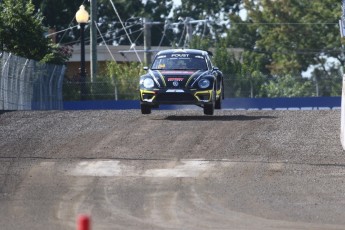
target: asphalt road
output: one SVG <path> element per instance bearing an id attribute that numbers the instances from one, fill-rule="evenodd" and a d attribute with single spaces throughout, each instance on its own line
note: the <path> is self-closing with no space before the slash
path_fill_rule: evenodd
<path id="1" fill-rule="evenodd" d="M 306 111 L 217 111 L 216 116 L 204 116 L 201 110 L 155 111 L 146 117 L 136 110 L 123 111 L 21 111 L 0 113 L 0 230 L 25 229 L 76 229 L 76 219 L 81 214 L 91 215 L 92 230 L 109 229 L 133 230 L 164 229 L 231 229 L 266 229 L 345 229 L 345 154 L 340 145 L 340 110 Z"/>

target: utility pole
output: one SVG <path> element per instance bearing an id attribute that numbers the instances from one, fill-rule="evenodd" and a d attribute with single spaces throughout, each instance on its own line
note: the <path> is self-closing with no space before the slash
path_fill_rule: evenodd
<path id="1" fill-rule="evenodd" d="M 191 19 L 190 17 L 187 17 L 184 22 L 185 23 L 185 27 L 187 32 L 184 46 L 188 45 L 189 48 L 191 45 L 192 40 L 193 36 L 193 31 Z"/>
<path id="2" fill-rule="evenodd" d="M 149 65 L 151 62 L 151 54 L 152 56 L 151 47 L 151 30 L 152 24 L 150 19 L 145 18 L 143 19 L 144 27 L 144 61 L 145 65 Z"/>
<path id="3" fill-rule="evenodd" d="M 342 0 L 342 15 L 340 21 L 339 19 L 339 23 L 340 33 L 342 38 L 345 37 L 345 0 Z"/>
<path id="4" fill-rule="evenodd" d="M 91 0 L 91 2 L 90 7 L 91 5 L 90 14 L 91 21 L 90 32 L 90 66 L 91 82 L 93 82 L 95 80 L 97 72 L 97 29 L 95 24 L 97 21 L 97 0 Z"/>
<path id="5" fill-rule="evenodd" d="M 342 0 L 342 19 L 344 19 L 345 15 L 345 0 Z"/>

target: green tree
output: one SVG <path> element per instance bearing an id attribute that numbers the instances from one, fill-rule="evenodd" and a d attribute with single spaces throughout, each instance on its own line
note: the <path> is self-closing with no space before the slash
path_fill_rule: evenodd
<path id="1" fill-rule="evenodd" d="M 40 12 L 44 16 L 43 21 L 44 26 L 51 29 L 55 29 L 57 31 L 63 31 L 56 34 L 56 41 L 59 43 L 67 43 L 75 41 L 75 36 L 76 38 L 78 33 L 77 29 L 65 30 L 72 26 L 76 24 L 75 19 L 74 21 L 75 14 L 79 8 L 83 1 L 58 0 L 32 0 L 32 1 L 36 8 L 36 12 Z"/>
<path id="2" fill-rule="evenodd" d="M 332 66 L 327 70 L 323 70 L 320 68 L 316 68 L 312 73 L 311 80 L 313 83 L 315 89 L 314 94 L 316 96 L 337 96 L 341 95 L 342 89 L 342 74 L 340 69 L 336 66 Z"/>
<path id="3" fill-rule="evenodd" d="M 64 65 L 69 59 L 72 55 L 72 47 L 68 46 L 62 46 L 54 43 L 50 43 L 48 46 L 48 52 L 43 58 L 41 61 L 45 63 L 49 63 L 59 65 Z"/>
<path id="4" fill-rule="evenodd" d="M 230 14 L 231 27 L 228 32 L 226 38 L 228 46 L 233 47 L 243 47 L 250 55 L 251 60 L 257 62 L 257 66 L 261 73 L 268 75 L 268 84 L 272 89 L 275 87 L 289 87 L 289 89 L 279 89 L 280 95 L 308 95 L 334 95 L 337 88 L 335 86 L 340 84 L 339 79 L 339 71 L 345 60 L 341 46 L 338 23 L 341 13 L 341 2 L 334 0 L 317 0 L 313 1 L 305 0 L 264 0 L 260 1 L 250 0 L 244 0 L 244 6 L 247 11 L 247 17 L 243 19 L 237 14 Z M 302 78 L 302 73 L 311 67 L 315 67 L 313 71 L 307 80 Z M 335 65 L 331 68 L 328 68 L 330 58 L 339 61 L 340 65 Z M 263 97 L 268 88 L 267 84 L 264 91 L 260 93 Z M 315 94 L 314 88 L 319 88 L 319 93 Z M 266 95 L 279 95 L 276 93 L 269 93 Z M 317 85 L 310 88 L 308 84 Z M 295 81 L 295 88 L 291 85 Z M 285 78 L 280 80 L 277 78 Z"/>
<path id="5" fill-rule="evenodd" d="M 182 39 L 186 34 L 185 22 L 187 17 L 191 18 L 193 20 L 204 20 L 203 22 L 201 21 L 192 24 L 193 32 L 193 37 L 210 38 L 214 41 L 218 41 L 226 32 L 230 24 L 229 19 L 227 15 L 230 13 L 237 14 L 240 10 L 240 6 L 243 0 L 216 0 L 207 1 L 193 0 L 182 0 L 180 6 L 174 9 L 174 13 L 172 17 L 172 21 L 177 22 L 181 22 L 173 27 L 174 36 L 172 36 L 172 45 L 178 46 L 182 46 L 187 44 L 182 43 L 183 39 Z"/>
<path id="6" fill-rule="evenodd" d="M 138 99 L 138 77 L 144 73 L 143 66 L 140 64 L 135 62 L 126 64 L 119 64 L 115 62 L 107 62 L 107 75 L 113 87 L 116 94 L 116 99 Z"/>
<path id="7" fill-rule="evenodd" d="M 275 77 L 271 79 L 266 83 L 261 86 L 260 96 L 265 97 L 299 97 L 312 96 L 316 96 L 314 91 L 312 82 L 307 79 L 303 79 L 298 76 L 286 75 L 282 75 L 284 76 Z"/>
<path id="8" fill-rule="evenodd" d="M 232 44 L 237 42 L 241 43 L 243 36 L 250 36 L 250 43 L 256 51 L 264 53 L 268 55 L 270 60 L 270 64 L 266 66 L 271 74 L 300 74 L 304 71 L 311 65 L 319 64 L 321 56 L 325 58 L 333 57 L 338 59 L 343 63 L 344 59 L 340 49 L 340 39 L 338 26 L 338 22 L 341 13 L 340 8 L 340 2 L 335 0 L 317 0 L 313 1 L 305 0 L 269 0 L 255 1 L 245 0 L 245 6 L 248 12 L 248 17 L 245 21 L 247 24 L 247 30 L 251 32 L 241 36 L 233 30 L 229 34 Z M 255 28 L 255 35 L 253 29 Z"/>
<path id="9" fill-rule="evenodd" d="M 172 8 L 172 0 L 149 0 L 145 1 L 129 0 L 114 0 L 113 3 L 130 36 L 130 39 L 138 45 L 143 45 L 142 22 L 142 17 L 147 17 L 154 21 L 159 21 L 164 22 L 168 16 Z M 71 29 L 67 31 L 64 30 L 76 24 L 74 17 L 80 5 L 84 3 L 84 4 L 89 12 L 89 5 L 85 2 L 81 1 L 59 0 L 61 1 L 51 0 L 33 0 L 37 11 L 41 11 L 45 17 L 44 22 L 45 27 L 53 28 L 62 32 L 57 33 L 57 41 L 65 44 L 66 43 L 70 44 L 77 41 L 79 36 L 79 32 L 77 28 Z M 111 3 L 109 0 L 97 0 L 98 9 L 97 10 L 97 24 L 101 32 L 102 36 L 98 33 L 97 41 L 99 44 L 103 42 L 102 35 L 108 45 L 128 45 L 130 44 L 129 40 Z M 164 24 L 160 25 L 155 25 L 152 31 L 152 44 L 157 46 L 160 42 L 164 28 Z M 169 43 L 169 39 L 162 40 L 165 44 Z M 87 32 L 89 28 L 87 26 L 86 31 Z M 86 43 L 89 41 L 86 38 Z"/>
<path id="10" fill-rule="evenodd" d="M 34 6 L 30 1 L 20 0 L 22 1 L 14 0 L 3 0 L 0 6 L 0 22 L 1 20 L 0 29 L 0 39 L 3 51 L 11 52 L 17 55 L 31 59 L 40 60 L 48 53 L 48 48 L 49 40 L 44 35 L 44 29 L 42 25 L 42 16 L 38 13 L 34 14 Z"/>

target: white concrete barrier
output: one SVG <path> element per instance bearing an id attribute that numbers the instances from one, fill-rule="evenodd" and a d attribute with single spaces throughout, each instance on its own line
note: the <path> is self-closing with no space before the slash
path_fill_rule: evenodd
<path id="1" fill-rule="evenodd" d="M 342 89 L 341 106 L 341 134 L 340 132 L 341 143 L 344 150 L 345 150 L 345 129 L 344 131 L 345 127 L 345 75 L 343 75 Z"/>

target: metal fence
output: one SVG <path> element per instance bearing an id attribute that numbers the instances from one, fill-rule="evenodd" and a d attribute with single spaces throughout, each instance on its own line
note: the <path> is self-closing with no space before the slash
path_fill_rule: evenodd
<path id="1" fill-rule="evenodd" d="M 135 100 L 139 99 L 139 90 L 138 92 L 139 84 L 139 78 L 124 80 L 126 81 L 117 82 L 110 78 L 101 77 L 97 79 L 92 82 L 88 81 L 84 85 L 80 83 L 78 78 L 76 79 L 65 79 L 63 86 L 64 101 L 94 100 Z M 86 87 L 86 95 L 82 95 L 82 87 Z"/>
<path id="2" fill-rule="evenodd" d="M 224 75 L 224 86 L 225 98 L 255 98 L 278 97 L 323 97 L 340 96 L 341 92 L 342 75 L 335 75 L 329 79 L 323 76 L 319 82 L 311 80 L 304 79 L 304 85 L 297 82 L 292 82 L 283 86 L 268 77 L 257 80 L 252 80 L 249 78 L 242 78 L 238 76 L 234 76 Z M 86 94 L 83 98 L 87 100 L 139 100 L 138 83 L 139 77 L 124 80 L 116 82 L 110 77 L 95 78 L 97 79 L 93 82 L 86 82 Z M 77 78 L 76 80 L 65 80 L 63 85 L 64 91 L 64 101 L 76 101 L 81 100 L 81 85 Z M 267 92 L 268 89 L 274 92 Z M 292 88 L 296 85 L 296 89 Z"/>
<path id="3" fill-rule="evenodd" d="M 0 110 L 30 110 L 35 109 L 40 110 L 59 109 L 63 109 L 63 102 L 62 87 L 64 75 L 66 68 L 65 66 L 61 65 L 44 64 L 37 61 L 27 59 L 13 55 L 13 54 L 3 52 L 0 57 Z"/>

